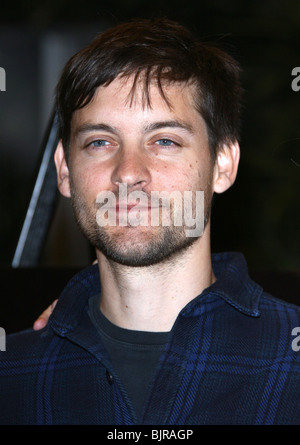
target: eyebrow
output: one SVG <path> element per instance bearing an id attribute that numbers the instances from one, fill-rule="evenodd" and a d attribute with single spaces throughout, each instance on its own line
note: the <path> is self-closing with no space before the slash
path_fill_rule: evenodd
<path id="1" fill-rule="evenodd" d="M 190 133 L 190 134 L 194 134 L 194 130 L 192 126 L 184 121 L 178 120 L 169 120 L 167 121 L 161 121 L 150 123 L 145 125 L 143 129 L 146 133 L 153 131 L 162 129 L 167 127 L 170 128 L 177 128 L 182 129 Z M 117 128 L 103 123 L 94 124 L 92 123 L 84 123 L 77 128 L 74 133 L 75 137 L 83 133 L 86 133 L 94 131 L 103 131 L 114 134 L 117 134 L 118 132 Z"/>
<path id="2" fill-rule="evenodd" d="M 172 128 L 177 128 L 182 129 L 189 132 L 189 133 L 194 134 L 194 130 L 192 126 L 189 124 L 183 121 L 179 120 L 171 120 L 167 121 L 161 121 L 152 123 L 145 126 L 144 129 L 145 132 L 149 132 L 162 129 L 167 127 Z"/>
<path id="3" fill-rule="evenodd" d="M 102 123 L 96 124 L 84 123 L 77 128 L 74 133 L 75 137 L 76 137 L 82 133 L 86 133 L 94 131 L 103 131 L 111 133 L 117 134 L 117 130 L 115 127 Z"/>

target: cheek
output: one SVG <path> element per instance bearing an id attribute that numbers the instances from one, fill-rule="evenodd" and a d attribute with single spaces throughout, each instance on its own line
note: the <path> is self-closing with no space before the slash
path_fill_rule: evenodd
<path id="1" fill-rule="evenodd" d="M 198 187 L 199 183 L 199 175 L 198 170 L 188 167 L 187 169 L 184 165 L 180 167 L 175 169 L 171 169 L 170 166 L 166 166 L 161 169 L 154 174 L 152 174 L 152 180 L 151 189 L 154 191 L 165 191 L 170 192 L 177 191 L 184 192 L 182 191 L 194 190 Z"/>
<path id="2" fill-rule="evenodd" d="M 189 165 L 190 170 L 189 174 L 194 177 L 197 176 L 197 179 L 194 180 L 194 183 L 198 183 L 198 187 L 200 185 L 202 190 L 212 190 L 212 186 L 214 174 L 214 167 L 209 154 L 207 154 L 201 158 L 197 158 L 192 161 Z"/>
<path id="3" fill-rule="evenodd" d="M 73 167 L 71 177 L 73 188 L 77 191 L 75 192 L 85 198 L 88 202 L 92 202 L 95 200 L 98 193 L 103 190 L 108 189 L 106 181 L 105 172 L 100 169 L 95 165 L 84 164 L 80 165 L 76 164 Z"/>

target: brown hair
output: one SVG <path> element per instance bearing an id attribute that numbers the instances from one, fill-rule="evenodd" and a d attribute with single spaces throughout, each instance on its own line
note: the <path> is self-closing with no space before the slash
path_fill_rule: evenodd
<path id="1" fill-rule="evenodd" d="M 206 123 L 212 159 L 214 159 L 219 148 L 226 142 L 233 142 L 239 139 L 241 88 L 239 78 L 240 67 L 230 55 L 220 49 L 198 41 L 186 28 L 170 20 L 159 18 L 151 20 L 136 20 L 116 26 L 99 35 L 86 47 L 71 58 L 64 69 L 56 89 L 56 103 L 59 126 L 59 135 L 62 140 L 64 148 L 68 152 L 70 137 L 70 124 L 74 111 L 85 106 L 90 102 L 99 86 L 106 86 L 119 76 L 134 76 L 132 95 L 139 78 L 143 80 L 145 97 L 149 104 L 149 87 L 152 80 L 156 81 L 162 95 L 166 101 L 163 89 L 163 82 L 192 82 L 196 85 L 198 94 L 195 100 L 195 106 Z"/>

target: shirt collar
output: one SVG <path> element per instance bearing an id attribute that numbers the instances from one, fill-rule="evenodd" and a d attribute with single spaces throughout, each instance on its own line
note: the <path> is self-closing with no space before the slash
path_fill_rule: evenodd
<path id="1" fill-rule="evenodd" d="M 231 305 L 242 313 L 255 317 L 259 316 L 258 306 L 260 297 L 263 291 L 261 287 L 250 279 L 248 275 L 247 265 L 243 255 L 239 253 L 223 253 L 212 255 L 212 264 L 215 275 L 218 280 L 206 289 L 195 299 L 188 304 L 183 311 L 187 313 L 194 310 L 204 296 L 217 296 L 222 298 Z M 93 265 L 83 270 L 73 277 L 63 291 L 49 321 L 49 325 L 60 335 L 64 335 L 69 331 L 75 329 L 80 322 L 82 311 L 87 310 L 89 298 L 97 293 L 100 293 L 100 283 L 98 265 Z"/>
<path id="2" fill-rule="evenodd" d="M 218 296 L 222 298 L 242 313 L 252 316 L 257 317 L 260 315 L 259 306 L 259 301 L 263 291 L 262 287 L 250 279 L 246 261 L 244 257 L 241 253 L 231 252 L 212 255 L 212 266 L 217 280 L 200 295 L 204 296 L 209 294 Z"/>
<path id="3" fill-rule="evenodd" d="M 83 311 L 87 310 L 89 298 L 97 293 L 100 293 L 100 282 L 98 265 L 96 264 L 84 269 L 74 276 L 68 283 L 61 294 L 53 312 L 49 320 L 49 326 L 60 335 L 64 336 L 66 333 L 74 330 L 80 322 Z"/>

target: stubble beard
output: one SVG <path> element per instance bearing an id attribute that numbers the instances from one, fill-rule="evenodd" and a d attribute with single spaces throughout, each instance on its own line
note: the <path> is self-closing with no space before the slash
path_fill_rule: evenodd
<path id="1" fill-rule="evenodd" d="M 158 263 L 170 260 L 191 247 L 202 235 L 194 237 L 186 235 L 186 228 L 184 225 L 176 226 L 172 223 L 168 226 L 161 225 L 154 227 L 149 226 L 145 227 L 133 227 L 129 225 L 121 227 L 98 226 L 96 219 L 96 204 L 91 208 L 84 201 L 71 183 L 71 196 L 72 206 L 76 222 L 79 228 L 83 234 L 91 244 L 110 260 L 122 265 L 133 267 L 145 267 L 154 265 Z M 211 200 L 205 192 L 204 228 L 209 221 L 211 204 Z"/>

